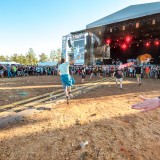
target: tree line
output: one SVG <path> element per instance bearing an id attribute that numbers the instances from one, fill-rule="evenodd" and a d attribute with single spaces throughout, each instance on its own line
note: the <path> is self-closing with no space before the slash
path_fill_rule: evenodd
<path id="1" fill-rule="evenodd" d="M 8 56 L 0 55 L 0 61 L 14 61 L 21 64 L 28 65 L 35 65 L 39 62 L 54 61 L 59 61 L 61 57 L 61 49 L 58 48 L 57 50 L 53 50 L 51 51 L 49 57 L 47 54 L 43 53 L 39 54 L 38 58 L 32 48 L 29 48 L 29 50 L 25 55 L 23 54 L 18 54 L 16 53 L 10 56 Z"/>

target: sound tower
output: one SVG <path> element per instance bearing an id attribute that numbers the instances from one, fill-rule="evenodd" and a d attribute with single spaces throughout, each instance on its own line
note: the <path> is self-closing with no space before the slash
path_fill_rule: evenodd
<path id="1" fill-rule="evenodd" d="M 91 36 L 89 35 L 87 36 L 86 37 L 86 47 L 84 48 L 89 49 L 90 49 L 91 45 Z"/>

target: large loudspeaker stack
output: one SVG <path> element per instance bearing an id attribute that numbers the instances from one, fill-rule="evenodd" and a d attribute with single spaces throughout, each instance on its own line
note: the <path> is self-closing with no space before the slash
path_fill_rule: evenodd
<path id="1" fill-rule="evenodd" d="M 84 48 L 89 49 L 90 49 L 91 45 L 91 36 L 89 35 L 87 36 L 86 37 L 86 47 Z"/>
<path id="2" fill-rule="evenodd" d="M 112 65 L 112 59 L 103 59 L 103 64 L 106 65 Z"/>
<path id="3" fill-rule="evenodd" d="M 69 38 L 68 43 L 69 48 L 71 48 L 72 47 L 70 39 Z"/>

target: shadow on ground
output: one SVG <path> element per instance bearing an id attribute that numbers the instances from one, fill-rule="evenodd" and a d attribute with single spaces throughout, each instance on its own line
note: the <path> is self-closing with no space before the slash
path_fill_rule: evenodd
<path id="1" fill-rule="evenodd" d="M 126 115 L 107 118 L 105 117 L 101 120 L 96 120 L 97 114 L 91 114 L 87 117 L 87 120 L 82 119 L 76 120 L 78 119 L 73 119 L 73 123 L 71 126 L 67 126 L 67 120 L 64 120 L 64 123 L 56 126 L 52 122 L 54 119 L 47 120 L 46 118 L 36 122 L 33 117 L 28 121 L 18 124 L 14 125 L 19 129 L 25 125 L 26 130 L 18 134 L 14 135 L 14 132 L 9 132 L 10 136 L 5 136 L 1 139 L 0 148 L 0 160 L 14 160 L 18 159 L 29 160 L 39 160 L 37 159 L 46 160 L 61 160 L 65 159 L 74 160 L 86 160 L 106 160 L 110 159 L 117 160 L 121 159 L 126 160 L 136 160 L 140 159 L 145 160 L 154 159 L 158 159 L 160 155 L 160 131 L 159 116 L 155 110 L 150 113 L 144 113 L 143 115 L 138 113 L 134 114 L 130 114 Z M 79 147 L 80 143 L 85 141 L 88 141 L 88 145 L 83 148 Z M 42 122 L 46 122 L 45 124 L 41 125 Z M 7 128 L 2 131 L 6 132 Z M 30 126 L 33 129 L 29 129 Z"/>

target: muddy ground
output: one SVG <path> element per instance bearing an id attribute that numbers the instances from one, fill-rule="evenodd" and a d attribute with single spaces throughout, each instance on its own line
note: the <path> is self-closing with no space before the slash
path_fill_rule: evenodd
<path id="1" fill-rule="evenodd" d="M 65 102 L 54 107 L 49 111 L 42 111 L 27 118 L 17 124 L 12 124 L 0 130 L 0 160 L 156 160 L 160 159 L 160 109 L 144 113 L 131 109 L 131 105 L 140 101 L 138 96 L 142 94 L 148 97 L 160 96 L 160 80 L 152 79 L 143 79 L 141 87 L 137 85 L 135 78 L 124 79 L 124 90 L 121 90 L 112 83 L 110 86 L 107 84 L 95 90 L 89 92 L 74 99 L 73 98 L 68 106 Z M 43 76 L 41 77 L 27 77 L 11 79 L 0 79 L 1 101 L 1 105 L 7 104 L 24 98 L 28 98 L 48 92 L 61 86 L 58 77 L 49 77 Z M 80 147 L 80 143 L 87 141 L 89 143 L 84 148 Z M 77 76 L 75 78 L 78 84 L 80 84 L 81 78 Z M 25 96 L 17 93 L 24 91 L 27 93 Z M 88 76 L 85 80 L 89 81 Z M 94 78 L 95 81 L 98 78 Z M 3 87 L 9 87 L 7 89 Z"/>

